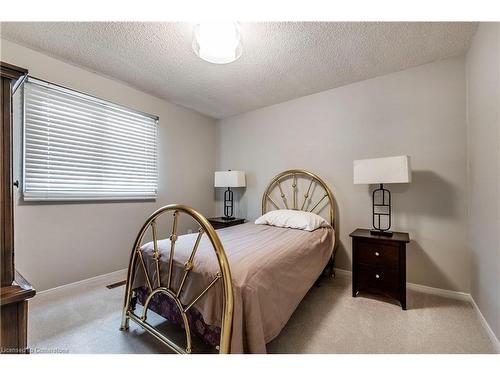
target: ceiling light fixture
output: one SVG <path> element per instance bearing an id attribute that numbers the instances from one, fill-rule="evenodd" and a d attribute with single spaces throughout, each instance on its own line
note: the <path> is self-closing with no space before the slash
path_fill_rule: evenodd
<path id="1" fill-rule="evenodd" d="M 206 61 L 216 64 L 226 64 L 237 60 L 242 55 L 242 49 L 240 27 L 237 22 L 210 22 L 197 24 L 194 29 L 193 45 L 193 49 L 200 58 Z"/>

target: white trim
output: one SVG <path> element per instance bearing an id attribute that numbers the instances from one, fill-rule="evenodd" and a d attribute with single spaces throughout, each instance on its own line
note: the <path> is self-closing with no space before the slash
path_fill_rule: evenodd
<path id="1" fill-rule="evenodd" d="M 486 320 L 483 315 L 472 296 L 470 296 L 470 301 L 479 318 L 480 322 L 487 334 L 489 338 L 492 343 L 497 354 L 500 354 L 500 342 Z"/>
<path id="2" fill-rule="evenodd" d="M 467 293 L 449 290 L 431 287 L 419 284 L 411 283 L 406 282 L 407 289 L 428 294 L 440 296 L 454 299 L 464 301 L 470 302 L 471 298 L 471 295 Z"/>
<path id="3" fill-rule="evenodd" d="M 91 284 L 105 284 L 107 285 L 112 283 L 121 281 L 126 279 L 127 275 L 127 269 L 122 269 L 106 274 L 100 275 L 90 278 L 59 286 L 49 289 L 37 292 L 37 296 L 50 294 L 62 291 L 66 289 L 87 285 L 88 286 Z"/>
<path id="4" fill-rule="evenodd" d="M 467 293 L 449 290 L 431 287 L 419 284 L 411 283 L 406 283 L 407 289 L 427 294 L 430 294 L 463 301 L 469 302 L 472 306 L 477 314 L 481 324 L 490 340 L 496 352 L 500 354 L 500 342 L 484 317 L 470 293 Z M 352 272 L 347 270 L 335 268 L 335 275 L 339 277 L 351 279 L 352 277 Z"/>
<path id="5" fill-rule="evenodd" d="M 334 268 L 335 277 L 339 276 L 338 277 L 351 279 L 352 277 L 352 271 L 344 270 L 345 269 Z"/>

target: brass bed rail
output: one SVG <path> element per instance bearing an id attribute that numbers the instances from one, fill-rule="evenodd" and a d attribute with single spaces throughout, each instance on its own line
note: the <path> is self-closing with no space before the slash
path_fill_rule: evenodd
<path id="1" fill-rule="evenodd" d="M 232 324 L 233 318 L 233 291 L 230 270 L 223 246 L 217 234 L 206 218 L 195 210 L 187 206 L 174 204 L 161 207 L 150 216 L 142 227 L 135 241 L 129 262 L 121 326 L 120 330 L 128 330 L 130 318 L 140 326 L 174 351 L 180 354 L 188 354 L 192 352 L 192 346 L 191 333 L 187 313 L 190 308 L 201 298 L 221 279 L 223 284 L 223 301 L 219 353 L 226 354 L 230 352 Z M 205 233 L 208 237 L 216 255 L 220 270 L 204 290 L 200 291 L 199 295 L 187 304 L 183 304 L 180 299 L 184 284 L 193 268 L 193 261 L 201 239 Z M 150 301 L 158 294 L 164 294 L 175 303 L 181 315 L 186 335 L 186 348 L 182 347 L 153 326 L 147 322 L 147 314 Z M 180 284 L 175 291 L 171 283 L 177 234 L 178 218 L 181 213 L 188 215 L 199 224 L 198 234 L 189 259 L 185 264 Z M 162 285 L 161 276 L 161 256 L 158 246 L 157 227 L 156 222 L 159 216 L 170 212 L 173 214 L 173 225 L 170 237 L 170 254 L 169 254 L 166 285 Z M 148 293 L 143 308 L 142 316 L 135 314 L 135 303 L 132 290 L 136 274 L 140 269 L 144 274 Z M 140 247 L 147 231 L 151 231 L 153 246 L 153 259 L 155 268 L 153 278 L 149 273 Z"/>

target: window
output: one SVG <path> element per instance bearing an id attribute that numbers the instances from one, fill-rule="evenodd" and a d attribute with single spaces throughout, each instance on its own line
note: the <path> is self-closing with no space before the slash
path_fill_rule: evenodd
<path id="1" fill-rule="evenodd" d="M 27 201 L 57 200 L 152 199 L 157 197 L 158 176 L 157 157 L 158 118 L 62 87 L 34 79 L 30 77 L 25 85 L 24 119 L 23 196 Z"/>

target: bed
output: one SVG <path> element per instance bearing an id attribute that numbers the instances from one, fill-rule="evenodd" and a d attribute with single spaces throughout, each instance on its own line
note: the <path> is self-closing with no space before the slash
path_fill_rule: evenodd
<path id="1" fill-rule="evenodd" d="M 313 173 L 302 170 L 288 170 L 275 176 L 265 190 L 262 199 L 262 213 L 281 208 L 304 211 L 326 213 L 330 226 L 310 231 L 247 223 L 215 231 L 203 216 L 191 208 L 181 205 L 169 205 L 158 210 L 149 217 L 137 237 L 130 259 L 125 295 L 121 329 L 127 330 L 131 319 L 177 353 L 189 353 L 193 352 L 191 335 L 195 334 L 220 353 L 266 353 L 266 344 L 279 334 L 302 299 L 323 273 L 333 274 L 333 263 L 335 252 L 335 205 L 331 191 L 323 180 Z M 154 311 L 172 323 L 181 325 L 185 331 L 184 347 L 148 323 L 147 315 L 149 310 Z M 177 235 L 179 215 L 189 215 L 199 226 L 197 233 Z M 173 220 L 170 238 L 159 239 L 157 234 L 158 218 L 163 215 L 172 215 Z M 142 313 L 136 313 L 136 303 L 143 305 Z M 151 241 L 144 241 L 149 231 Z M 286 194 L 288 186 L 292 192 Z M 300 186 L 304 191 L 299 194 Z"/>

